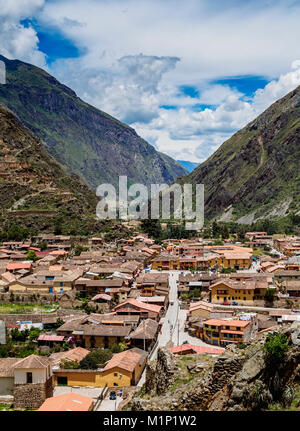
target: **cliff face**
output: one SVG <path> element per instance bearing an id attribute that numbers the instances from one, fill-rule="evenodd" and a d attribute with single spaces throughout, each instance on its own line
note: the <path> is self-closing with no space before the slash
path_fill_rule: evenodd
<path id="1" fill-rule="evenodd" d="M 119 175 L 127 175 L 129 184 L 137 182 L 148 185 L 152 183 L 171 183 L 176 177 L 188 173 L 179 163 L 167 156 L 156 151 L 154 147 L 138 136 L 133 129 L 114 118 L 82 101 L 73 91 L 39 68 L 19 61 L 11 61 L 1 56 L 0 59 L 6 64 L 7 80 L 6 85 L 0 85 L 0 101 L 15 113 L 24 125 L 28 127 L 34 134 L 42 140 L 51 155 L 72 173 L 77 174 L 94 189 L 101 183 L 110 183 L 117 185 Z"/>
<path id="2" fill-rule="evenodd" d="M 146 386 L 144 395 L 136 396 L 132 403 L 132 410 L 141 410 L 218 411 L 259 410 L 278 409 L 300 409 L 300 326 L 298 322 L 277 332 L 273 331 L 270 336 L 266 333 L 261 335 L 259 340 L 252 342 L 248 347 L 241 349 L 235 346 L 227 347 L 224 354 L 216 358 L 208 357 L 208 355 L 189 355 L 184 357 L 169 358 L 170 352 L 160 351 L 157 360 L 149 366 L 156 371 L 146 375 Z M 264 347 L 270 338 L 278 335 L 286 337 L 286 350 L 280 361 L 272 362 L 266 354 Z M 274 356 L 277 347 L 272 346 L 272 353 Z"/>
<path id="3" fill-rule="evenodd" d="M 257 219 L 274 216 L 280 217 L 285 215 L 289 209 L 297 213 L 300 209 L 300 144 L 300 86 L 286 96 L 269 107 L 266 111 L 240 131 L 235 134 L 227 141 L 206 161 L 199 166 L 190 174 L 183 178 L 182 182 L 205 184 L 205 216 L 209 218 L 223 216 L 224 221 L 234 220 L 244 223 L 251 223 Z"/>

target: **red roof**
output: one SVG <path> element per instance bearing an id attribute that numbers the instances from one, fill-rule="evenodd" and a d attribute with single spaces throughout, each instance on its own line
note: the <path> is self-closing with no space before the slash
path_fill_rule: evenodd
<path id="1" fill-rule="evenodd" d="M 224 348 L 211 347 L 205 346 L 200 346 L 188 344 L 184 344 L 180 346 L 175 346 L 169 349 L 172 353 L 177 354 L 186 351 L 192 350 L 197 354 L 222 354 L 226 351 L 225 350 Z"/>
<path id="2" fill-rule="evenodd" d="M 37 339 L 37 341 L 62 341 L 64 340 L 64 336 L 52 335 L 41 334 Z"/>
<path id="3" fill-rule="evenodd" d="M 21 269 L 31 269 L 31 263 L 29 262 L 27 263 L 9 263 L 6 268 L 7 271 L 9 271 Z"/>
<path id="4" fill-rule="evenodd" d="M 61 395 L 53 397 L 47 398 L 44 402 L 39 408 L 38 411 L 88 411 L 92 409 L 93 403 L 93 398 L 88 397 L 72 392 Z"/>
<path id="5" fill-rule="evenodd" d="M 130 304 L 138 308 L 154 312 L 159 313 L 162 307 L 158 305 L 147 304 L 139 301 L 133 298 L 129 298 L 131 299 L 128 299 L 124 302 L 120 304 L 115 307 L 116 310 L 121 307 L 124 307 L 124 305 Z"/>

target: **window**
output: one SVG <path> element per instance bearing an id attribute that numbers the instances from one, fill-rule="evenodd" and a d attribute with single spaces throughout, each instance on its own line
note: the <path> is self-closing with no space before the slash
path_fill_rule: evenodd
<path id="1" fill-rule="evenodd" d="M 63 287 L 63 282 L 60 282 L 60 287 Z"/>
<path id="2" fill-rule="evenodd" d="M 115 378 L 117 375 L 118 377 L 118 373 L 114 373 Z"/>
<path id="3" fill-rule="evenodd" d="M 244 297 L 243 300 L 246 300 L 246 297 Z"/>
<path id="4" fill-rule="evenodd" d="M 118 386 L 118 383 L 114 382 L 114 386 Z"/>
<path id="5" fill-rule="evenodd" d="M 26 375 L 26 383 L 28 384 L 32 383 L 32 372 L 27 372 Z"/>
<path id="6" fill-rule="evenodd" d="M 60 386 L 67 386 L 68 384 L 68 378 L 66 377 L 58 376 L 57 379 L 57 385 Z"/>

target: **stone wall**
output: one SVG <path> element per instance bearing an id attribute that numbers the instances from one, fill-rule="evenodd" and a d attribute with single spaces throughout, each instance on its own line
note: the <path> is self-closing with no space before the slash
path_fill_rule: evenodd
<path id="1" fill-rule="evenodd" d="M 26 384 L 14 385 L 14 409 L 35 410 L 39 408 L 43 403 L 45 399 L 53 396 L 53 380 L 51 376 L 45 383 L 39 384 Z"/>
<path id="2" fill-rule="evenodd" d="M 157 354 L 157 360 L 150 362 L 146 367 L 145 393 L 153 392 L 159 395 L 165 392 L 169 386 L 171 386 L 175 379 L 177 367 L 175 359 L 172 353 L 165 349 L 159 348 Z"/>

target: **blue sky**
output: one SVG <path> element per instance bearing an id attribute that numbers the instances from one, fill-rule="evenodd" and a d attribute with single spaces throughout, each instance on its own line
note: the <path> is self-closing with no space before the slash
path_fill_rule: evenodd
<path id="1" fill-rule="evenodd" d="M 61 81 L 75 90 L 80 97 L 134 127 L 139 134 L 160 150 L 177 159 L 199 162 L 203 161 L 237 130 L 244 126 L 275 101 L 300 84 L 300 25 L 300 0 L 188 0 L 184 1 L 174 0 L 77 0 L 0 0 L 0 54 L 30 62 L 46 69 Z"/>

